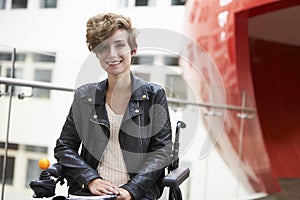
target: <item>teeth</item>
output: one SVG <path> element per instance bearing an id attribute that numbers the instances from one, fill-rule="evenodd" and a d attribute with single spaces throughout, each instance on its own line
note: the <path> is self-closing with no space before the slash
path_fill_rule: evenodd
<path id="1" fill-rule="evenodd" d="M 107 63 L 110 65 L 113 65 L 118 64 L 122 61 L 112 61 Z"/>

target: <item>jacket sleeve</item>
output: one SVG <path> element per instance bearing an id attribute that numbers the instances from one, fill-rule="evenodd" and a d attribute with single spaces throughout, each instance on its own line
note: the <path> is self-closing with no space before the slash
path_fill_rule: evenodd
<path id="1" fill-rule="evenodd" d="M 130 192 L 134 198 L 134 199 L 138 199 L 145 195 L 157 181 L 162 181 L 157 179 L 161 178 L 164 174 L 164 169 L 171 163 L 172 143 L 172 132 L 169 114 L 166 96 L 164 91 L 161 87 L 158 91 L 154 99 L 152 107 L 153 111 L 151 117 L 152 123 L 151 121 L 152 130 L 148 152 L 146 152 L 146 158 L 142 167 L 136 175 L 126 184 L 121 186 Z"/>
<path id="2" fill-rule="evenodd" d="M 54 150 L 54 155 L 57 160 L 63 167 L 67 177 L 70 177 L 77 182 L 78 185 L 82 185 L 86 186 L 90 181 L 96 178 L 101 178 L 98 174 L 95 169 L 94 169 L 84 161 L 82 157 L 78 153 L 80 146 L 82 142 L 78 134 L 77 129 L 80 128 L 77 124 L 81 124 L 75 122 L 74 118 L 76 119 L 80 119 L 80 113 L 78 107 L 78 102 L 76 99 L 76 93 L 70 110 L 64 125 L 60 136 L 56 142 L 56 146 Z"/>

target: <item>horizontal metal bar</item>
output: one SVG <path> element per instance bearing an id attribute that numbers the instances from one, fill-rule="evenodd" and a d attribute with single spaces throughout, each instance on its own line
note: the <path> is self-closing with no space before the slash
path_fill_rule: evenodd
<path id="1" fill-rule="evenodd" d="M 219 109 L 224 110 L 230 110 L 244 112 L 251 113 L 255 113 L 256 111 L 256 110 L 251 108 L 238 106 L 225 104 L 220 104 L 202 103 L 197 103 L 184 100 L 180 100 L 172 98 L 168 98 L 168 102 L 171 103 L 177 103 L 185 105 L 190 105 L 202 107 L 209 108 Z"/>
<path id="2" fill-rule="evenodd" d="M 74 88 L 68 86 L 64 86 L 58 85 L 51 83 L 36 81 L 31 81 L 19 79 L 12 78 L 0 77 L 0 84 L 12 85 L 30 87 L 35 88 L 39 88 L 53 90 L 57 90 L 73 92 L 74 90 Z"/>
<path id="3" fill-rule="evenodd" d="M 37 81 L 31 81 L 19 79 L 12 78 L 0 77 L 0 84 L 12 85 L 29 87 L 36 88 L 40 88 L 52 90 L 57 90 L 73 92 L 75 89 L 67 86 L 56 85 L 52 83 L 41 82 Z M 250 108 L 231 105 L 226 104 L 224 105 L 219 104 L 203 103 L 197 103 L 184 100 L 180 99 L 169 98 L 167 99 L 169 103 L 175 103 L 185 105 L 189 105 L 202 107 L 226 110 L 231 110 L 250 113 L 254 113 L 257 111 L 254 109 Z"/>

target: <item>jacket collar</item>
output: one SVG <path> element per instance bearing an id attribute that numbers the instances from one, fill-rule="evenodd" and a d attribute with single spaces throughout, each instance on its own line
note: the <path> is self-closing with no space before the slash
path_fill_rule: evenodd
<path id="1" fill-rule="evenodd" d="M 145 81 L 142 80 L 142 79 L 135 77 L 131 71 L 131 82 L 132 80 L 131 90 L 132 94 L 131 95 L 131 100 L 142 101 L 144 101 L 149 100 L 148 90 L 147 92 Z"/>
<path id="2" fill-rule="evenodd" d="M 131 72 L 130 71 L 131 81 L 131 92 L 132 92 L 131 96 L 130 101 L 144 101 L 149 100 L 149 97 L 148 92 L 146 88 L 145 81 L 137 77 Z M 108 81 L 106 78 L 104 81 L 97 83 L 96 88 L 95 95 L 94 104 L 103 105 L 105 104 L 105 98 L 106 92 L 108 85 Z"/>
<path id="3" fill-rule="evenodd" d="M 131 82 L 132 92 L 127 109 L 126 109 L 124 114 L 123 121 L 124 122 L 133 117 L 144 114 L 143 113 L 143 109 L 141 109 L 139 105 L 139 101 L 148 101 L 149 99 L 148 93 L 146 85 L 146 82 L 141 79 L 140 79 L 133 75 L 132 71 L 131 73 Z M 105 106 L 105 96 L 108 84 L 108 80 L 107 79 L 105 80 L 97 83 L 95 87 L 88 93 L 92 93 L 95 95 L 87 96 L 85 102 L 91 104 L 95 106 L 95 113 L 91 115 L 93 116 L 90 120 L 94 122 L 95 122 L 95 120 L 99 123 L 105 124 L 108 127 L 110 127 Z M 93 98 L 91 97 L 94 96 Z"/>

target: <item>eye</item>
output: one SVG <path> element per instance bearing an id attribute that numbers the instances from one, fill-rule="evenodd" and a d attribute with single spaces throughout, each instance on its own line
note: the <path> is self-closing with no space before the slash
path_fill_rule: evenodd
<path id="1" fill-rule="evenodd" d="M 116 48 L 122 48 L 126 46 L 126 44 L 122 42 L 121 44 L 121 42 L 116 44 Z"/>
<path id="2" fill-rule="evenodd" d="M 100 47 L 99 51 L 101 52 L 105 51 L 109 49 L 109 46 L 108 45 L 104 45 Z"/>
<path id="3" fill-rule="evenodd" d="M 97 46 L 94 50 L 95 53 L 97 54 L 102 53 L 108 50 L 109 48 L 109 46 L 107 45 L 101 45 Z"/>

